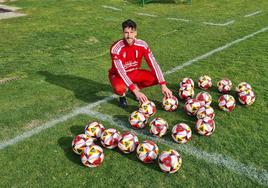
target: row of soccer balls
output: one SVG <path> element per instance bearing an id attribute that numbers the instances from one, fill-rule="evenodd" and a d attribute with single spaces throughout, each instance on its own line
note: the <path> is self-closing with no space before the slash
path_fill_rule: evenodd
<path id="1" fill-rule="evenodd" d="M 196 115 L 198 119 L 196 123 L 195 128 L 196 132 L 201 135 L 208 136 L 212 134 L 214 132 L 215 128 L 215 123 L 214 119 L 215 115 L 213 108 L 209 106 L 202 106 L 198 111 L 197 115 Z M 191 131 L 190 127 L 186 124 L 182 123 L 179 123 L 174 126 L 172 130 L 172 137 L 174 141 L 180 144 L 182 143 L 186 143 L 191 137 Z M 167 121 L 162 118 L 158 117 L 155 117 L 149 124 L 149 132 L 155 136 L 160 138 L 166 134 L 169 127 Z M 149 117 L 145 115 L 141 112 L 137 110 L 132 113 L 129 118 L 129 122 L 132 128 L 137 129 L 141 129 L 145 127 L 148 122 Z M 150 102 L 148 103 L 149 109 L 151 105 L 155 103 Z M 150 114 L 151 116 L 154 114 Z"/>
<path id="2" fill-rule="evenodd" d="M 255 95 L 253 91 L 251 86 L 246 82 L 242 82 L 238 84 L 239 85 L 235 88 L 235 92 L 236 90 L 239 101 L 244 105 L 250 105 L 254 103 L 255 99 Z M 179 89 L 178 94 L 179 92 L 179 97 L 184 100 L 188 100 L 189 98 L 193 98 L 194 94 L 194 83 L 192 79 L 190 78 L 184 78 L 179 84 Z M 223 79 L 219 81 L 218 80 L 217 85 L 218 91 L 225 94 L 231 91 L 232 85 L 232 84 L 231 80 L 227 79 Z M 205 75 L 199 78 L 198 83 L 198 87 L 204 90 L 208 90 L 212 85 L 212 80 L 209 76 Z"/>
<path id="3" fill-rule="evenodd" d="M 170 173 L 174 173 L 180 169 L 182 162 L 182 158 L 178 152 L 174 150 L 170 150 L 164 151 L 158 157 L 159 151 L 158 146 L 153 142 L 149 140 L 146 140 L 141 143 L 139 143 L 138 137 L 133 133 L 129 131 L 125 131 L 120 134 L 116 129 L 112 128 L 105 129 L 103 125 L 97 122 L 93 122 L 88 124 L 85 128 L 85 133 L 77 135 L 72 142 L 72 149 L 76 154 L 80 155 L 82 164 L 88 167 L 97 167 L 101 165 L 104 159 L 104 152 L 102 148 L 93 142 L 99 139 L 103 147 L 110 149 L 119 148 L 119 150 L 126 154 L 136 151 L 138 159 L 144 163 L 151 163 L 158 158 L 158 162 L 160 169 L 164 172 Z"/>
<path id="4" fill-rule="evenodd" d="M 218 80 L 217 85 L 218 91 L 222 93 L 227 93 L 231 90 L 232 86 L 232 84 L 231 80 L 227 79 L 223 79 L 219 81 Z M 212 79 L 208 75 L 204 75 L 198 78 L 198 86 L 200 89 L 207 90 L 211 87 L 212 87 Z M 189 84 L 193 89 L 194 87 L 194 82 L 191 78 L 185 77 L 187 78 L 183 78 L 183 80 L 179 83 L 180 89 L 181 87 L 183 91 L 183 87 L 187 88 Z M 249 84 L 245 82 L 240 82 L 236 88 L 235 87 L 236 92 L 241 92 L 248 89 L 252 89 L 250 85 Z"/>

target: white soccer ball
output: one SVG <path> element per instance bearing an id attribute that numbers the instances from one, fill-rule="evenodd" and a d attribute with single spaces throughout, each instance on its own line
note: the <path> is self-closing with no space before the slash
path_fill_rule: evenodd
<path id="1" fill-rule="evenodd" d="M 211 106 L 203 106 L 198 110 L 196 115 L 197 119 L 202 119 L 206 117 L 210 117 L 210 118 L 214 119 L 215 115 L 214 110 Z"/>
<path id="2" fill-rule="evenodd" d="M 143 113 L 146 117 L 150 117 L 154 115 L 156 112 L 156 108 L 155 104 L 151 101 L 147 101 L 141 104 L 140 105 L 139 112 Z"/>
<path id="3" fill-rule="evenodd" d="M 177 172 L 180 168 L 182 164 L 182 159 L 180 155 L 177 151 L 173 150 L 169 150 L 167 151 L 163 151 L 160 155 L 158 159 L 158 163 L 160 168 L 163 172 L 169 173 L 173 173 Z"/>
<path id="4" fill-rule="evenodd" d="M 199 101 L 201 106 L 209 106 L 211 104 L 212 100 L 212 99 L 211 95 L 207 92 L 201 92 L 196 95 L 196 99 Z"/>
<path id="5" fill-rule="evenodd" d="M 178 94 L 179 92 L 179 97 L 184 100 L 189 100 L 187 99 L 193 98 L 194 94 L 194 89 L 191 84 L 186 84 L 181 87 L 179 89 Z"/>
<path id="6" fill-rule="evenodd" d="M 170 112 L 175 111 L 178 107 L 178 99 L 174 96 L 173 96 L 170 98 L 164 97 L 162 101 L 162 106 L 166 112 L 167 111 Z"/>
<path id="7" fill-rule="evenodd" d="M 238 95 L 239 102 L 244 105 L 248 105 L 248 106 L 253 104 L 255 101 L 256 97 L 253 91 L 249 89 L 250 90 L 245 90 L 241 92 L 240 92 L 236 95 Z"/>
<path id="8" fill-rule="evenodd" d="M 204 89 L 202 90 L 206 90 L 209 89 L 212 85 L 212 81 L 211 77 L 210 77 L 206 75 L 202 76 L 201 76 L 198 81 L 198 84 L 199 88 Z"/>
<path id="9" fill-rule="evenodd" d="M 197 112 L 201 106 L 200 102 L 198 100 L 194 99 L 188 99 L 190 100 L 186 101 L 184 108 L 187 114 L 191 116 L 195 116 Z"/>
<path id="10" fill-rule="evenodd" d="M 116 129 L 112 128 L 108 128 L 110 129 L 106 129 L 102 134 L 100 140 L 102 145 L 105 147 L 109 149 L 112 149 L 118 146 L 119 136 L 120 138 L 120 131 L 119 133 Z"/>
<path id="11" fill-rule="evenodd" d="M 157 145 L 153 142 L 149 140 L 146 140 L 144 141 L 138 145 L 136 152 L 137 152 L 137 156 L 139 159 L 141 161 L 145 163 L 151 163 L 157 158 L 159 150 Z"/>
<path id="12" fill-rule="evenodd" d="M 179 84 L 180 87 L 182 87 L 187 84 L 190 84 L 193 89 L 194 87 L 194 81 L 190 78 L 186 78 L 188 77 L 184 78 L 183 79 Z"/>
<path id="13" fill-rule="evenodd" d="M 232 84 L 231 80 L 227 79 L 223 79 L 221 80 L 217 83 L 218 91 L 222 93 L 227 93 L 231 90 L 232 86 Z"/>
<path id="14" fill-rule="evenodd" d="M 226 94 L 224 95 L 223 95 L 218 99 L 219 107 L 222 110 L 227 112 L 231 112 L 235 107 L 236 106 L 236 102 L 233 96 Z"/>
<path id="15" fill-rule="evenodd" d="M 180 144 L 188 142 L 191 138 L 192 136 L 192 132 L 190 128 L 187 124 L 183 123 L 178 123 L 180 124 L 177 124 L 173 127 L 172 132 L 172 137 L 174 141 Z"/>
<path id="16" fill-rule="evenodd" d="M 136 133 L 132 133 L 129 131 L 124 131 L 120 136 L 119 138 L 118 147 L 122 152 L 128 154 L 126 153 L 130 153 L 134 151 L 138 145 L 139 144 L 138 137 L 134 134 Z"/>
<path id="17" fill-rule="evenodd" d="M 168 123 L 163 119 L 158 117 L 154 119 L 150 122 L 149 126 L 150 128 L 149 132 L 158 137 L 161 137 L 167 133 L 168 127 Z"/>
<path id="18" fill-rule="evenodd" d="M 147 122 L 147 117 L 142 113 L 138 111 L 133 111 L 135 112 L 132 112 L 129 118 L 129 122 L 132 128 L 139 129 L 144 128 Z"/>
<path id="19" fill-rule="evenodd" d="M 85 132 L 85 134 L 94 139 L 96 139 L 100 138 L 100 137 L 102 133 L 105 129 L 103 125 L 101 123 L 97 122 L 91 122 L 87 124 L 84 130 Z"/>
<path id="20" fill-rule="evenodd" d="M 246 82 L 242 82 L 240 83 L 239 83 L 235 90 L 237 91 L 235 92 L 239 92 L 237 93 L 242 92 L 246 90 L 252 90 L 252 87 L 250 86 L 251 85 Z"/>
<path id="21" fill-rule="evenodd" d="M 196 129 L 197 133 L 201 135 L 208 136 L 212 134 L 215 130 L 215 121 L 209 117 L 206 117 L 202 119 L 198 119 L 196 125 Z"/>
<path id="22" fill-rule="evenodd" d="M 74 138 L 72 141 L 72 148 L 75 153 L 79 155 L 80 155 L 86 146 L 89 146 L 93 144 L 93 139 L 88 136 L 89 135 L 84 134 L 80 134 L 75 137 Z"/>
<path id="23" fill-rule="evenodd" d="M 103 149 L 99 146 L 94 144 L 86 147 L 85 148 L 81 154 L 81 161 L 83 164 L 84 165 L 88 167 L 97 167 L 102 164 L 104 158 L 104 154 Z"/>

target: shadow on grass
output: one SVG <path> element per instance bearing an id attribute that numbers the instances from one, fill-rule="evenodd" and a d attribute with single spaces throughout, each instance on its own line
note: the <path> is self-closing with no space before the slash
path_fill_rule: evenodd
<path id="1" fill-rule="evenodd" d="M 85 78 L 72 75 L 60 74 L 54 74 L 47 71 L 39 71 L 38 74 L 45 76 L 45 80 L 50 83 L 61 87 L 74 92 L 76 98 L 88 103 L 90 102 L 94 102 L 100 100 L 104 98 L 104 96 L 98 96 L 97 93 L 101 91 L 111 91 L 111 86 L 106 84 L 104 84 L 88 79 Z"/>
<path id="2" fill-rule="evenodd" d="M 126 154 L 121 151 L 117 148 L 113 150 L 117 152 L 118 152 L 122 157 L 127 158 L 127 159 L 138 163 L 142 165 L 143 165 L 148 168 L 156 171 L 161 173 L 160 169 L 158 165 L 157 160 L 153 161 L 155 162 L 149 163 L 142 163 L 138 158 L 136 154 L 136 151 L 132 152 L 133 153 Z"/>
<path id="3" fill-rule="evenodd" d="M 72 143 L 71 145 L 73 138 L 74 137 L 67 136 L 66 137 L 62 137 L 58 140 L 58 144 L 62 149 L 63 150 L 66 157 L 72 162 L 81 166 L 82 164 L 80 158 L 80 156 L 74 153 L 72 149 Z"/>
<path id="4" fill-rule="evenodd" d="M 73 136 L 74 135 L 83 134 L 84 132 L 84 128 L 87 126 L 85 125 L 75 125 L 71 127 L 70 130 Z"/>

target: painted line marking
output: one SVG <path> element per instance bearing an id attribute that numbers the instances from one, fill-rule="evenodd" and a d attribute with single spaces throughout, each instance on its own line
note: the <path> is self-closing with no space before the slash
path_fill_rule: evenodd
<path id="1" fill-rule="evenodd" d="M 8 19 L 18 17 L 26 16 L 26 14 L 19 13 L 13 12 L 7 12 L 5 13 L 1 13 L 0 16 L 0 20 L 4 19 Z"/>
<path id="2" fill-rule="evenodd" d="M 169 17 L 165 19 L 170 20 L 174 20 L 178 21 L 189 22 L 190 20 L 179 18 L 177 18 Z"/>
<path id="3" fill-rule="evenodd" d="M 183 68 L 192 64 L 208 57 L 214 54 L 230 47 L 233 46 L 233 45 L 248 39 L 251 38 L 260 33 L 266 32 L 268 30 L 268 26 L 267 26 L 253 33 L 238 39 L 226 44 L 226 45 L 219 47 L 203 55 L 197 57 L 191 60 L 186 62 L 181 65 L 175 67 L 170 70 L 165 72 L 164 74 L 167 75 L 175 72 Z"/>
<path id="4" fill-rule="evenodd" d="M 105 103 L 114 99 L 115 97 L 116 99 L 116 95 L 115 94 L 110 96 L 96 102 L 88 104 L 87 106 L 78 108 L 69 113 L 58 118 L 53 119 L 49 121 L 41 126 L 35 128 L 29 131 L 27 131 L 20 135 L 14 138 L 0 143 L 0 151 L 8 146 L 13 145 L 26 139 L 36 134 L 40 133 L 40 132 L 49 128 L 53 127 L 58 124 L 66 121 L 80 114 L 84 114 L 89 110 L 103 103 Z"/>
<path id="5" fill-rule="evenodd" d="M 38 133 L 48 128 L 55 126 L 58 122 L 62 122 L 67 120 L 73 117 L 73 113 L 76 113 L 76 111 L 80 111 L 81 113 L 99 105 L 100 104 L 105 103 L 117 97 L 115 94 L 112 95 L 103 99 L 90 104 L 84 107 L 78 108 L 72 112 L 68 114 L 53 120 L 49 121 L 41 126 L 25 132 L 22 134 L 16 137 L 6 141 L 2 141 L 0 144 L 0 151 L 8 146 L 13 145 L 30 137 L 33 135 Z M 267 26 L 253 33 L 236 40 L 225 45 L 215 49 L 203 55 L 197 57 L 191 60 L 186 62 L 181 65 L 177 66 L 170 70 L 163 73 L 164 75 L 168 75 L 173 73 L 183 68 L 208 57 L 229 47 L 235 44 L 253 37 L 258 34 L 264 32 L 268 31 L 268 26 Z M 47 126 L 43 128 L 42 129 L 43 126 Z M 79 113 L 75 114 L 78 115 Z M 46 125 L 49 124 L 49 126 Z"/>
<path id="6" fill-rule="evenodd" d="M 16 7 L 4 5 L 5 4 L 0 4 L 0 8 L 7 9 L 13 11 L 15 11 L 21 9 L 20 7 Z"/>
<path id="7" fill-rule="evenodd" d="M 249 17 L 254 16 L 261 13 L 263 11 L 261 10 L 257 11 L 246 15 L 243 17 Z"/>
<path id="8" fill-rule="evenodd" d="M 102 7 L 104 8 L 113 10 L 118 11 L 122 11 L 122 9 L 116 8 L 117 7 L 103 5 Z"/>
<path id="9" fill-rule="evenodd" d="M 151 14 L 143 13 L 135 13 L 138 15 L 143 16 L 153 17 L 157 17 L 159 16 Z"/>
<path id="10" fill-rule="evenodd" d="M 242 163 L 238 162 L 231 158 L 230 157 L 215 153 L 208 153 L 192 146 L 188 144 L 184 144 L 180 145 L 170 141 L 164 139 L 158 138 L 148 134 L 149 133 L 145 130 L 135 130 L 131 128 L 130 128 L 129 124 L 111 116 L 103 114 L 99 112 L 89 110 L 89 111 L 85 113 L 90 116 L 109 123 L 116 126 L 126 130 L 126 129 L 136 134 L 147 138 L 156 142 L 159 142 L 169 147 L 171 146 L 179 151 L 181 151 L 189 155 L 191 155 L 197 158 L 197 159 L 204 160 L 205 162 L 214 164 L 218 166 L 222 166 L 227 168 L 231 171 L 239 175 L 243 175 L 251 179 L 252 180 L 256 181 L 260 184 L 264 185 L 268 185 L 268 173 L 266 170 L 262 169 L 258 169 L 256 168 L 252 165 L 248 166 Z"/>
<path id="11" fill-rule="evenodd" d="M 232 20 L 230 21 L 229 21 L 225 23 L 216 23 L 208 22 L 204 22 L 202 23 L 206 25 L 219 26 L 225 26 L 233 24 L 235 21 L 236 20 Z"/>
<path id="12" fill-rule="evenodd" d="M 167 32 L 160 35 L 159 36 L 159 37 L 171 34 L 177 32 L 179 30 L 174 30 Z"/>

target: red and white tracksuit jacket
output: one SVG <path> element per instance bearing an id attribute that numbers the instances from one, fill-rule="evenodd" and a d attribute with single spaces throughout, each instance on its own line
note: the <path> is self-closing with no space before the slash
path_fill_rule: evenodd
<path id="1" fill-rule="evenodd" d="M 136 39 L 132 45 L 129 45 L 123 38 L 113 44 L 110 49 L 110 53 L 112 61 L 112 66 L 109 71 L 109 77 L 110 81 L 115 93 L 122 96 L 125 92 L 127 86 L 132 92 L 136 88 L 135 84 L 141 89 L 149 86 L 156 85 L 157 83 L 161 85 L 166 83 L 162 72 L 151 51 L 146 42 L 142 40 Z M 147 63 L 151 70 L 140 69 L 142 60 L 142 57 L 144 57 Z"/>

